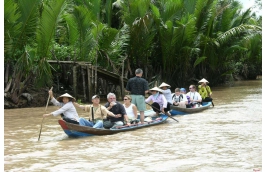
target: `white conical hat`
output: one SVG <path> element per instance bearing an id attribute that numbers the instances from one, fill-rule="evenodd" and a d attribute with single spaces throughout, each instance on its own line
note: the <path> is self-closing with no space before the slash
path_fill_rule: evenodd
<path id="1" fill-rule="evenodd" d="M 167 86 L 166 87 L 170 88 L 171 86 L 163 82 L 159 87 L 159 88 L 163 87 Z"/>
<path id="2" fill-rule="evenodd" d="M 210 83 L 205 79 L 204 78 L 197 83 Z"/>
<path id="3" fill-rule="evenodd" d="M 67 93 L 66 93 L 62 95 L 57 98 L 58 101 L 61 102 L 62 102 L 62 98 L 65 97 L 71 98 L 73 100 L 71 101 L 76 101 L 76 99 Z"/>
<path id="4" fill-rule="evenodd" d="M 157 91 L 161 93 L 162 93 L 162 90 L 160 88 L 156 87 L 153 88 L 149 90 L 153 91 Z"/>

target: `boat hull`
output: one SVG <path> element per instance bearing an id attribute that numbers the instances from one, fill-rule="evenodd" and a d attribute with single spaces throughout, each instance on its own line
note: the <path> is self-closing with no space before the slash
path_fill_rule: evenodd
<path id="1" fill-rule="evenodd" d="M 151 126 L 161 124 L 165 122 L 168 118 L 168 116 L 164 115 L 162 115 L 158 118 L 151 119 L 153 120 L 149 122 L 145 122 L 144 124 L 136 124 L 129 126 L 123 126 L 115 128 L 107 129 L 101 129 L 84 126 L 76 125 L 77 124 L 68 123 L 63 120 L 58 120 L 58 122 L 66 134 L 70 137 L 82 137 L 98 135 L 108 135 L 115 134 L 121 132 L 129 131 Z"/>
<path id="2" fill-rule="evenodd" d="M 182 115 L 194 113 L 200 112 L 207 109 L 211 106 L 212 102 L 203 102 L 201 106 L 200 107 L 192 108 L 183 108 L 176 106 L 171 105 L 170 108 L 171 108 L 170 112 L 172 116 L 177 115 Z"/>

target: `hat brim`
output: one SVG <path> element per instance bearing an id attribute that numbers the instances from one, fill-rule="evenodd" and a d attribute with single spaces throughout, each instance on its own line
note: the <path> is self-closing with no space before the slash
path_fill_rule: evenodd
<path id="1" fill-rule="evenodd" d="M 166 87 L 170 88 L 172 86 L 166 85 L 160 85 L 159 88 Z"/>
<path id="2" fill-rule="evenodd" d="M 171 86 L 165 83 L 162 83 L 159 87 L 159 88 L 164 87 L 166 87 L 170 88 Z"/>
<path id="3" fill-rule="evenodd" d="M 70 99 L 68 100 L 74 102 L 76 101 L 76 99 L 72 97 L 73 98 L 70 97 L 66 97 Z M 64 102 L 62 101 L 63 97 L 59 97 L 56 99 L 60 102 Z"/>
<path id="4" fill-rule="evenodd" d="M 69 98 L 69 101 L 71 101 L 75 102 L 76 100 L 76 99 L 67 93 L 66 93 L 62 95 L 57 98 L 58 101 L 61 102 L 62 102 L 63 97 L 65 97 Z"/>
<path id="5" fill-rule="evenodd" d="M 156 91 L 162 93 L 162 90 L 157 87 L 153 87 L 155 88 L 150 89 L 150 91 Z"/>
<path id="6" fill-rule="evenodd" d="M 92 100 L 96 98 L 100 98 L 99 99 L 101 98 L 97 95 L 93 95 L 95 96 L 92 96 L 91 100 L 92 98 Z"/>

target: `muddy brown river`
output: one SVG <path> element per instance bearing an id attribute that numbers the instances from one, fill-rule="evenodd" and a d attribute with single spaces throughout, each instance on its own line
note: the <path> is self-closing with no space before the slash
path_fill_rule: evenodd
<path id="1" fill-rule="evenodd" d="M 4 110 L 4 170 L 10 172 L 27 172 L 31 171 L 42 172 L 84 172 L 88 171 L 95 172 L 101 172 L 109 171 L 118 172 L 122 171 L 135 172 L 152 172 L 157 171 L 172 172 L 243 172 L 262 171 L 262 80 L 256 80 L 254 81 L 237 81 L 233 87 L 212 87 L 214 102 L 215 106 L 202 112 L 188 115 L 179 116 L 175 116 L 179 123 L 169 118 L 166 123 L 159 125 L 127 132 L 104 136 L 96 136 L 80 138 L 70 138 L 66 135 L 58 124 L 59 117 L 49 117 L 44 119 L 41 133 L 40 142 L 38 139 L 42 117 L 45 111 L 45 107 L 34 108 L 8 109 Z M 53 106 L 48 106 L 47 113 L 57 109 Z M 86 118 L 86 113 L 78 109 L 79 115 Z"/>

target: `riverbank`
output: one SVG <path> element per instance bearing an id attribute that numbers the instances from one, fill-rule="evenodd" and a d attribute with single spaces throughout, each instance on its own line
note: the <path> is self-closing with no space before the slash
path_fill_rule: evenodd
<path id="1" fill-rule="evenodd" d="M 47 102 L 48 96 L 48 89 L 43 88 L 39 89 L 30 88 L 20 97 L 18 103 L 16 104 L 11 101 L 7 97 L 5 92 L 4 101 L 4 109 L 22 108 L 33 107 L 38 107 L 45 106 Z"/>
<path id="2" fill-rule="evenodd" d="M 37 107 L 42 107 L 46 106 L 47 101 L 48 97 L 48 92 L 49 88 L 42 88 L 38 89 L 34 88 L 29 88 L 24 94 L 24 95 L 19 98 L 19 102 L 16 104 L 6 98 L 6 94 L 4 98 L 4 109 L 22 108 Z M 54 96 L 57 97 L 66 92 L 58 93 L 54 92 Z M 238 81 L 244 79 L 241 77 L 236 77 L 235 79 Z M 260 80 L 262 80 L 262 76 L 260 75 L 255 79 Z M 234 85 L 230 83 L 226 83 L 221 85 L 227 85 L 232 86 Z M 72 95 L 71 91 L 70 93 L 69 91 L 68 93 Z M 80 94 L 78 97 L 82 97 Z M 86 103 L 88 102 L 83 102 Z M 104 97 L 103 99 L 105 99 Z"/>
<path id="3" fill-rule="evenodd" d="M 9 100 L 5 94 L 4 99 L 4 109 L 27 108 L 40 107 L 44 107 L 46 106 L 49 94 L 48 93 L 49 88 L 39 88 L 41 89 L 30 88 L 20 97 L 18 103 L 16 104 Z M 61 92 L 60 90 L 60 92 L 53 91 L 54 97 L 56 98 L 65 93 L 70 93 L 68 94 L 72 95 L 74 94 L 70 91 L 66 91 L 68 90 Z M 104 98 L 101 98 L 101 100 L 106 101 L 106 100 L 105 96 Z M 78 95 L 78 97 L 82 97 L 82 95 Z M 51 105 L 53 104 L 49 102 L 50 106 Z M 87 102 L 82 102 L 85 103 L 89 103 Z"/>

